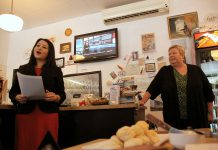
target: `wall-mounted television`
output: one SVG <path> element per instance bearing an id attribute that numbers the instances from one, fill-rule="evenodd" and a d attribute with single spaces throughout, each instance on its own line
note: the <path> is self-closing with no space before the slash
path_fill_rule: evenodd
<path id="1" fill-rule="evenodd" d="M 84 62 L 99 61 L 111 59 L 119 57 L 118 56 L 118 33 L 117 28 L 113 28 L 113 29 L 104 30 L 80 35 L 76 35 L 74 38 L 74 56 L 75 54 L 74 62 L 77 63 Z"/>
<path id="2" fill-rule="evenodd" d="M 196 49 L 209 48 L 214 47 L 218 47 L 218 30 L 213 30 L 215 31 L 201 32 L 194 33 L 194 37 L 195 47 Z"/>

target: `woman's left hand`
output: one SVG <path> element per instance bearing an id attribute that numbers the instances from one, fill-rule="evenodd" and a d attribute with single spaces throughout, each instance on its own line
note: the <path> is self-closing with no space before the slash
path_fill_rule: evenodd
<path id="1" fill-rule="evenodd" d="M 45 101 L 48 101 L 59 102 L 60 98 L 61 97 L 53 92 L 51 92 L 47 90 L 46 89 L 45 98 L 44 97 Z"/>
<path id="2" fill-rule="evenodd" d="M 208 121 L 211 122 L 213 121 L 213 115 L 212 111 L 209 111 L 208 116 Z"/>

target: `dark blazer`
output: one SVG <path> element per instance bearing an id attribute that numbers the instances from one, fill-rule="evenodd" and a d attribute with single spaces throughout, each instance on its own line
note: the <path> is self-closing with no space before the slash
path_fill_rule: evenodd
<path id="1" fill-rule="evenodd" d="M 59 95 L 60 97 L 61 98 L 59 103 L 53 102 L 47 102 L 43 100 L 38 99 L 40 100 L 27 101 L 27 103 L 23 104 L 20 103 L 15 100 L 16 95 L 21 93 L 17 77 L 17 75 L 15 75 L 15 78 L 12 84 L 12 86 L 9 92 L 9 96 L 12 102 L 16 108 L 17 112 L 18 113 L 22 113 L 26 114 L 27 113 L 31 113 L 34 109 L 37 103 L 39 107 L 43 112 L 52 113 L 54 113 L 59 111 L 59 105 L 65 100 L 66 96 L 64 89 L 63 74 L 60 68 L 56 67 L 43 67 L 41 75 L 42 77 L 45 90 L 47 90 L 51 92 L 53 92 Z M 31 66 L 27 64 L 19 67 L 18 72 L 19 72 L 26 75 L 36 75 L 34 67 Z"/>
<path id="2" fill-rule="evenodd" d="M 214 96 L 211 85 L 202 70 L 198 66 L 192 65 L 187 64 L 187 88 L 186 86 L 187 94 L 187 106 L 188 120 L 193 128 L 203 128 L 208 127 L 208 110 L 207 103 L 213 101 L 215 97 Z M 160 93 L 163 103 L 163 111 L 164 121 L 170 124 L 171 126 L 179 128 L 180 124 L 179 125 L 180 116 L 178 100 L 176 80 L 175 79 L 172 66 L 163 66 L 153 80 L 147 90 L 151 95 L 151 99 L 155 99 Z"/>

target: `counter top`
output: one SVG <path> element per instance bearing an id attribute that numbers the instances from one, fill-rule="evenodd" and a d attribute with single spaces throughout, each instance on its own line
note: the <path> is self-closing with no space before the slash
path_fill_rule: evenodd
<path id="1" fill-rule="evenodd" d="M 125 104 L 109 105 L 96 105 L 82 106 L 78 107 L 72 106 L 60 106 L 60 111 L 78 110 L 89 110 L 104 109 L 115 109 L 130 108 L 136 108 L 137 106 L 137 105 L 133 103 L 128 103 L 130 104 Z M 0 104 L 0 109 L 14 109 L 14 106 L 12 105 L 7 104 L 6 106 L 6 104 L 2 104 L 1 106 Z"/>
<path id="2" fill-rule="evenodd" d="M 178 150 L 172 146 L 169 142 L 169 140 L 167 140 L 167 141 L 163 143 L 159 146 L 155 147 L 146 145 L 139 146 L 127 148 L 125 148 L 123 149 L 130 150 L 141 150 L 145 149 L 150 150 L 164 150 L 162 149 L 167 150 Z M 107 140 L 108 139 L 97 139 L 95 140 L 81 144 L 74 146 L 64 149 L 65 150 L 82 150 L 82 146 L 83 148 L 84 146 L 100 142 Z M 216 144 L 218 143 L 218 139 L 216 138 L 204 138 L 206 139 L 199 144 L 209 144 L 208 147 L 211 144 Z"/>

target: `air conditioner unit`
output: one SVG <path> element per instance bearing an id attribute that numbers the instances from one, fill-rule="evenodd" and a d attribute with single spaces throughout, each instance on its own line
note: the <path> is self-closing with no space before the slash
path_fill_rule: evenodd
<path id="1" fill-rule="evenodd" d="M 143 1 L 137 2 L 120 6 L 106 9 L 102 11 L 102 15 L 104 23 L 110 23 L 116 21 L 123 20 L 125 19 L 138 17 L 147 15 L 152 14 L 164 13 L 169 12 L 169 0 L 145 0 Z"/>

